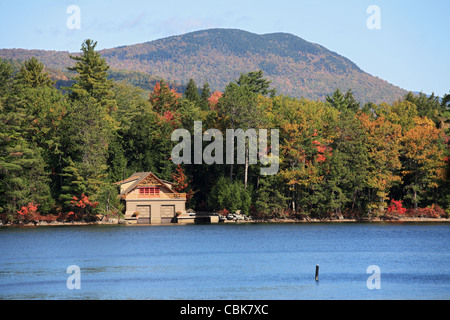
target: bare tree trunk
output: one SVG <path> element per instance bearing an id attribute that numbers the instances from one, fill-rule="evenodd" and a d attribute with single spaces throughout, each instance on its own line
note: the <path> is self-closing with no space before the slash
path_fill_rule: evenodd
<path id="1" fill-rule="evenodd" d="M 230 166 L 230 183 L 234 182 L 233 181 L 233 162 Z"/>
<path id="2" fill-rule="evenodd" d="M 248 180 L 248 176 L 249 158 L 248 160 L 249 154 L 249 150 L 250 149 L 246 148 L 245 157 L 245 166 L 244 183 L 245 189 L 247 189 Z"/>

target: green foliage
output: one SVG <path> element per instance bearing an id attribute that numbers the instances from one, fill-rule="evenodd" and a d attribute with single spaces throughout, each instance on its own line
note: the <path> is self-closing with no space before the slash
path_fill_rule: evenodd
<path id="1" fill-rule="evenodd" d="M 359 111 L 360 107 L 360 105 L 355 99 L 351 90 L 348 90 L 344 96 L 338 88 L 333 94 L 332 96 L 327 96 L 326 98 L 326 102 L 331 106 L 335 108 L 340 111 L 349 110 L 355 112 Z"/>
<path id="2" fill-rule="evenodd" d="M 17 218 L 19 210 L 32 204 L 37 206 L 36 216 L 59 213 L 66 214 L 74 209 L 74 197 L 90 207 L 77 207 L 78 213 L 94 218 L 96 214 L 120 216 L 123 206 L 113 183 L 128 177 L 135 172 L 151 171 L 164 180 L 172 180 L 176 167 L 170 158 L 174 143 L 170 139 L 174 129 L 185 128 L 193 135 L 194 121 L 203 121 L 204 128 L 226 129 L 280 129 L 280 173 L 274 176 L 260 176 L 260 164 L 249 164 L 247 153 L 245 164 L 227 165 L 187 165 L 183 167 L 187 190 L 195 190 L 191 204 L 198 210 L 221 210 L 250 212 L 267 217 L 281 217 L 288 213 L 296 216 L 329 217 L 361 216 L 382 214 L 392 199 L 398 200 L 419 214 L 424 207 L 450 208 L 449 159 L 449 95 L 442 97 L 409 94 L 391 103 L 381 103 L 377 100 L 361 105 L 359 87 L 336 85 L 343 71 L 354 75 L 354 81 L 373 83 L 359 74 L 357 67 L 319 47 L 283 34 L 260 36 L 234 31 L 235 41 L 229 41 L 229 33 L 216 30 L 217 39 L 212 39 L 206 31 L 185 37 L 191 42 L 222 46 L 233 62 L 245 60 L 241 52 L 253 50 L 268 57 L 262 66 L 254 56 L 245 61 L 252 71 L 231 69 L 226 71 L 240 76 L 238 80 L 226 83 L 224 92 L 214 94 L 218 101 L 210 105 L 211 91 L 210 83 L 192 76 L 183 96 L 179 87 L 160 79 L 134 71 L 110 70 L 106 57 L 95 51 L 96 42 L 87 39 L 83 44 L 81 54 L 70 58 L 74 63 L 69 69 L 74 77 L 70 87 L 62 91 L 49 80 L 56 74 L 35 58 L 29 56 L 24 64 L 0 59 L 0 214 L 11 221 Z M 317 80 L 322 82 L 330 76 L 335 80 L 328 90 L 321 89 L 323 101 L 276 95 L 270 84 L 278 85 L 281 92 L 290 92 L 292 86 L 303 86 L 313 93 L 317 86 L 305 77 L 302 83 L 289 83 L 276 76 L 277 72 L 283 73 L 298 72 L 300 66 L 309 72 L 320 70 Z M 288 58 L 293 71 L 286 71 L 279 65 Z M 163 41 L 166 46 L 177 44 L 178 38 Z M 386 87 L 379 85 L 368 96 L 375 95 Z M 205 59 L 200 68 L 208 64 L 208 58 L 201 54 L 197 59 Z M 320 63 L 313 55 L 335 62 Z M 197 49 L 186 45 L 185 52 L 196 53 Z M 119 48 L 117 58 L 123 58 L 125 53 Z M 200 91 L 194 81 L 204 81 Z M 146 86 L 145 90 L 136 86 L 139 81 Z M 344 94 L 338 88 L 353 88 Z M 151 52 L 147 58 L 151 61 L 156 58 Z M 285 45 L 283 50 L 277 47 L 281 43 Z"/>
<path id="3" fill-rule="evenodd" d="M 270 94 L 271 97 L 275 96 L 277 90 L 273 89 L 269 90 L 271 82 L 264 78 L 263 77 L 263 70 L 258 70 L 260 71 L 250 72 L 245 74 L 241 73 L 240 77 L 237 83 L 240 86 L 247 86 L 250 91 L 256 94 L 266 95 Z"/>
<path id="4" fill-rule="evenodd" d="M 0 95 L 3 96 L 6 92 L 8 88 L 8 84 L 9 84 L 12 77 L 13 71 L 13 66 L 9 63 L 6 61 L 2 59 L 0 59 Z"/>
<path id="5" fill-rule="evenodd" d="M 45 86 L 51 87 L 54 84 L 49 75 L 49 74 L 44 72 L 44 65 L 38 61 L 34 56 L 32 58 L 24 63 L 15 79 L 20 82 L 21 82 L 27 86 L 33 88 Z"/>
<path id="6" fill-rule="evenodd" d="M 190 78 L 188 83 L 184 94 L 185 98 L 190 101 L 195 103 L 199 103 L 200 99 L 199 91 L 195 82 L 192 78 Z"/>
<path id="7" fill-rule="evenodd" d="M 225 209 L 233 213 L 240 209 L 245 215 L 249 213 L 251 202 L 251 192 L 245 188 L 242 182 L 231 182 L 227 179 L 223 177 L 219 178 L 216 184 L 211 191 L 208 201 L 211 208 L 217 211 Z"/>
<path id="8" fill-rule="evenodd" d="M 101 104 L 110 115 L 116 108 L 116 103 L 113 97 L 113 93 L 111 89 L 113 85 L 112 81 L 108 80 L 108 76 L 107 72 L 109 68 L 104 58 L 98 52 L 94 51 L 98 43 L 87 38 L 83 43 L 81 48 L 82 52 L 81 56 L 70 56 L 71 59 L 75 61 L 75 66 L 66 68 L 70 71 L 76 72 L 75 82 L 70 89 L 70 96 L 72 100 L 77 100 L 90 96 Z"/>

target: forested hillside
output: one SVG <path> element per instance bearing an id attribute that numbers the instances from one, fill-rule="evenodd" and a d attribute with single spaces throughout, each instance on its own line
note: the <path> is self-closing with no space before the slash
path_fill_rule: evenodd
<path id="1" fill-rule="evenodd" d="M 212 90 L 223 91 L 228 83 L 237 79 L 241 73 L 257 70 L 261 70 L 277 89 L 278 93 L 298 98 L 303 97 L 312 100 L 323 100 L 338 88 L 344 92 L 351 89 L 356 99 L 364 103 L 369 102 L 380 103 L 384 102 L 391 103 L 405 95 L 406 91 L 376 77 L 371 76 L 363 71 L 351 61 L 317 44 L 311 43 L 291 34 L 279 33 L 259 35 L 240 30 L 226 29 L 210 29 L 162 39 L 150 42 L 99 51 L 116 75 L 127 75 L 130 83 L 146 87 L 148 80 L 142 78 L 164 79 L 179 86 L 186 86 L 187 80 L 191 78 L 202 85 L 207 80 Z M 61 52 L 37 50 L 5 49 L 0 51 L 0 57 L 14 61 L 24 61 L 36 56 L 48 69 L 66 71 L 66 67 L 72 64 L 68 52 Z"/>
<path id="2" fill-rule="evenodd" d="M 20 66 L 0 58 L 0 221 L 9 222 L 96 219 L 98 215 L 121 215 L 123 207 L 114 183 L 136 172 L 153 172 L 162 179 L 174 181 L 176 190 L 189 195 L 188 208 L 225 212 L 239 211 L 257 218 L 278 217 L 367 217 L 397 215 L 443 217 L 448 215 L 450 208 L 449 159 L 449 112 L 450 94 L 443 97 L 409 94 L 392 103 L 359 103 L 351 90 L 335 90 L 322 101 L 278 95 L 284 89 L 270 82 L 261 71 L 244 69 L 235 81 L 230 81 L 222 92 L 214 90 L 208 82 L 196 83 L 194 79 L 182 79 L 188 84 L 183 94 L 163 80 L 156 82 L 149 94 L 127 82 L 108 79 L 110 68 L 103 54 L 95 50 L 97 43 L 86 39 L 79 55 L 70 56 L 69 71 L 75 76 L 67 88 L 57 88 L 42 62 L 33 57 Z M 224 132 L 230 128 L 278 129 L 280 134 L 279 174 L 265 177 L 260 174 L 261 164 L 240 165 L 175 165 L 171 159 L 172 148 L 178 143 L 170 141 L 174 130 L 184 128 L 193 134 L 194 121 L 202 121 L 204 130 L 214 128 Z M 358 68 L 349 62 L 342 62 L 339 67 L 357 72 Z M 312 54 L 325 49 L 305 44 Z"/>

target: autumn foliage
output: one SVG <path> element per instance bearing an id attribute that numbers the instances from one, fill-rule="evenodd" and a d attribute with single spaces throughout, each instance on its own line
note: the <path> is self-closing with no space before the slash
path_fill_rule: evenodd
<path id="1" fill-rule="evenodd" d="M 392 200 L 386 212 L 391 214 L 393 213 L 401 215 L 405 215 L 407 210 L 405 209 L 407 208 L 403 208 L 403 201 L 400 201 Z"/>
<path id="2" fill-rule="evenodd" d="M 152 93 L 149 95 L 149 99 L 155 111 L 159 113 L 163 113 L 167 111 L 175 111 L 179 103 L 179 99 L 183 96 L 163 81 L 157 82 L 154 88 Z"/>
<path id="3" fill-rule="evenodd" d="M 188 179 L 181 165 L 178 165 L 175 172 L 173 173 L 172 177 L 175 183 L 174 187 L 173 187 L 176 192 L 181 193 L 185 193 L 186 195 L 186 201 L 189 205 L 193 197 L 196 192 L 192 190 L 190 185 L 192 181 L 193 180 L 188 180 Z"/>
<path id="4" fill-rule="evenodd" d="M 94 209 L 98 206 L 98 202 L 93 202 L 83 193 L 79 198 L 75 196 L 73 196 L 71 201 L 70 201 L 72 209 L 73 210 L 67 213 L 67 218 L 70 220 L 79 220 L 88 215 L 92 215 Z"/>

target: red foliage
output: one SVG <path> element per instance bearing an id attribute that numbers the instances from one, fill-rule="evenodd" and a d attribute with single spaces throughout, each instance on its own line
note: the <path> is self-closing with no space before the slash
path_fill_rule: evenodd
<path id="1" fill-rule="evenodd" d="M 98 202 L 93 202 L 83 193 L 80 198 L 73 196 L 71 203 L 73 210 L 67 214 L 60 215 L 60 219 L 65 220 L 79 220 L 83 218 L 86 214 L 88 214 L 92 213 L 92 209 L 94 209 L 98 206 Z"/>
<path id="2" fill-rule="evenodd" d="M 23 206 L 18 212 L 19 215 L 22 216 L 33 215 L 37 213 L 38 207 L 39 205 L 33 203 L 35 202 L 30 202 L 27 206 Z"/>
<path id="3" fill-rule="evenodd" d="M 437 205 L 432 205 L 432 206 L 424 208 L 418 208 L 416 212 L 417 217 L 431 218 L 435 218 L 446 217 L 446 215 L 445 210 L 444 210 Z"/>
<path id="4" fill-rule="evenodd" d="M 229 212 L 230 213 L 227 209 L 223 209 L 223 210 L 218 211 L 218 214 L 224 216 L 224 217 L 228 216 Z"/>
<path id="5" fill-rule="evenodd" d="M 181 166 L 182 165 L 178 165 L 176 171 L 172 176 L 173 179 L 175 183 L 174 190 L 178 193 L 186 193 L 186 200 L 189 204 L 189 202 L 192 198 L 196 192 L 197 191 L 190 190 L 189 186 L 192 181 L 192 180 L 187 181 L 187 176 L 185 175 L 184 170 Z"/>
<path id="6" fill-rule="evenodd" d="M 27 206 L 23 206 L 17 213 L 16 220 L 20 222 L 36 222 L 40 220 L 40 218 L 39 220 L 40 215 L 38 211 L 38 206 L 40 205 L 33 203 L 35 202 L 29 202 Z"/>
<path id="7" fill-rule="evenodd" d="M 21 210 L 17 211 L 17 215 L 15 218 L 16 222 L 35 222 L 44 221 L 49 222 L 56 221 L 57 217 L 53 215 L 41 215 L 38 211 L 39 204 L 35 204 L 34 202 L 30 202 L 27 206 L 22 206 Z"/>
<path id="8" fill-rule="evenodd" d="M 87 196 L 83 193 L 79 200 L 76 196 L 73 196 L 71 203 L 77 207 L 82 208 L 86 208 L 90 206 L 90 207 L 95 208 L 98 206 L 98 202 L 91 202 Z"/>
<path id="9" fill-rule="evenodd" d="M 180 115 L 174 112 L 168 110 L 166 111 L 165 111 L 161 117 L 163 121 L 164 121 L 170 125 L 173 129 L 177 129 L 180 125 L 181 124 Z"/>
<path id="10" fill-rule="evenodd" d="M 210 109 L 213 110 L 215 109 L 217 105 L 219 100 L 223 95 L 223 93 L 219 91 L 215 91 L 208 100 Z"/>
<path id="11" fill-rule="evenodd" d="M 327 160 L 326 155 L 327 154 L 331 157 L 332 155 L 331 150 L 332 152 L 332 148 L 327 146 L 316 140 L 315 139 L 312 143 L 317 151 L 318 153 L 317 158 L 316 158 L 318 163 L 321 163 L 326 161 Z M 317 136 L 317 132 L 315 132 L 313 136 Z"/>
<path id="12" fill-rule="evenodd" d="M 390 213 L 396 213 L 400 215 L 405 215 L 407 210 L 405 209 L 407 208 L 403 208 L 403 201 L 398 201 L 392 200 L 391 203 L 388 208 L 387 212 Z"/>
<path id="13" fill-rule="evenodd" d="M 182 95 L 165 83 L 163 82 L 157 82 L 152 93 L 149 95 L 149 99 L 153 106 L 155 110 L 161 114 L 165 111 L 169 110 L 173 110 L 177 109 L 179 103 L 179 99 Z"/>

